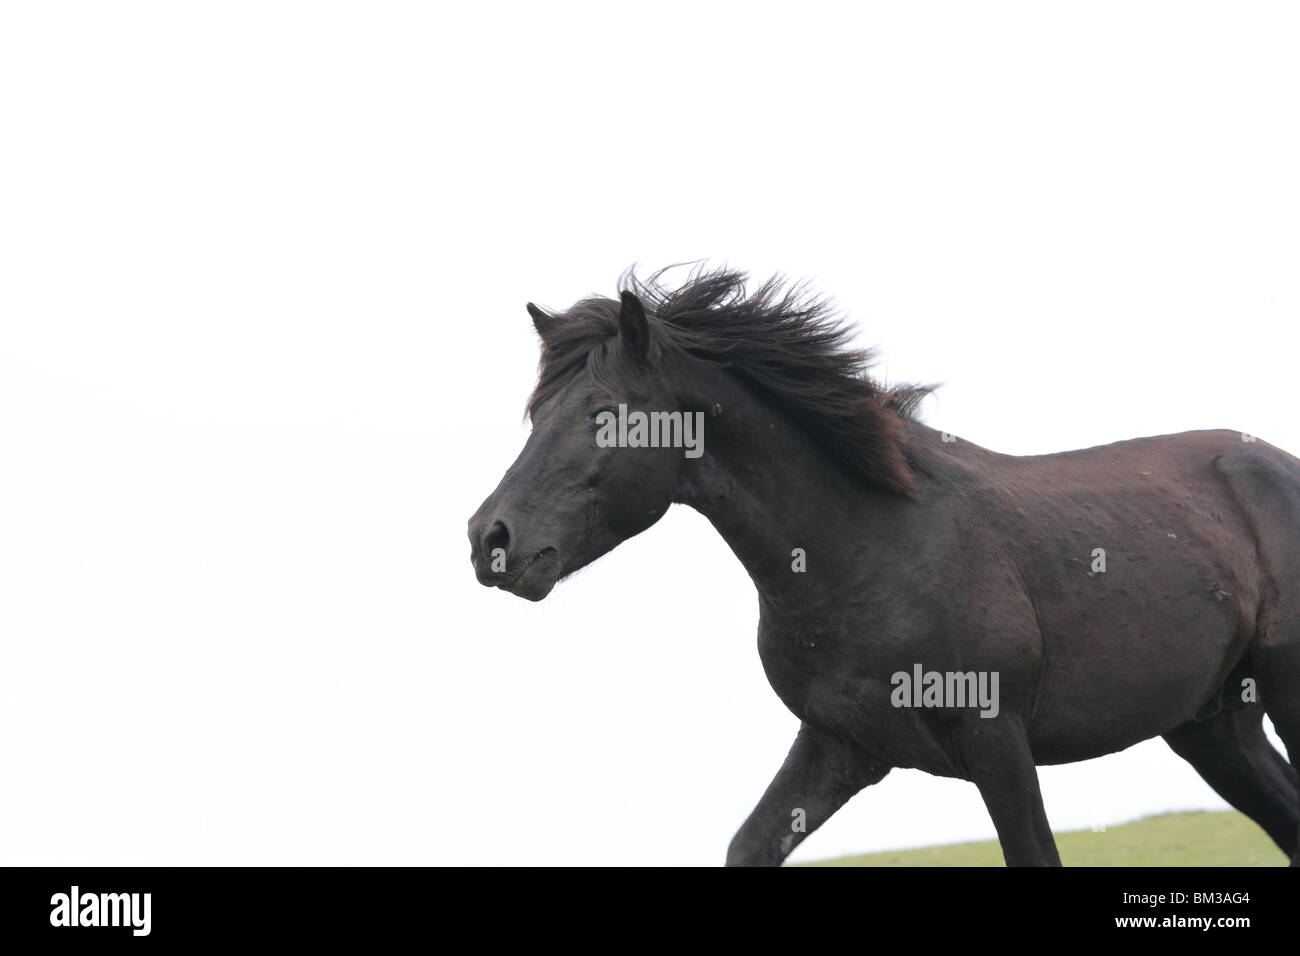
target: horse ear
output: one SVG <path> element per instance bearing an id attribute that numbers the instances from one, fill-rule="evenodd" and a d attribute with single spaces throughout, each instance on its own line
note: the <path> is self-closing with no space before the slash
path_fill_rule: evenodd
<path id="1" fill-rule="evenodd" d="M 547 313 L 530 301 L 526 304 L 526 308 L 533 321 L 534 326 L 538 333 L 544 337 L 551 329 L 555 322 L 555 316 Z"/>
<path id="2" fill-rule="evenodd" d="M 639 359 L 646 359 L 650 351 L 650 329 L 642 302 L 633 292 L 625 290 L 621 292 L 621 305 L 618 317 L 618 324 L 620 337 L 631 352 Z"/>

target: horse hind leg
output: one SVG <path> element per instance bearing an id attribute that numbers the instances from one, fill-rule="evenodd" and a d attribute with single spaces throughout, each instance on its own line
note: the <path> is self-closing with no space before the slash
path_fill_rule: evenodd
<path id="1" fill-rule="evenodd" d="M 1300 758 L 1300 629 L 1291 629 L 1289 633 L 1294 634 L 1286 643 L 1261 642 L 1258 673 L 1260 701 L 1286 747 L 1293 769 Z M 1293 848 L 1291 866 L 1300 866 L 1300 850 Z M 1296 800 L 1292 806 L 1300 806 L 1300 800 Z"/>
<path id="2" fill-rule="evenodd" d="M 1163 736 L 1172 749 L 1191 764 L 1213 789 L 1231 805 L 1256 822 L 1291 860 L 1300 848 L 1300 788 L 1295 771 L 1267 739 L 1262 726 L 1263 711 L 1257 704 L 1222 710 L 1209 720 L 1189 722 Z"/>
<path id="3" fill-rule="evenodd" d="M 1265 600 L 1261 603 L 1254 654 L 1259 699 L 1286 747 L 1293 769 L 1300 760 L 1300 461 L 1262 443 L 1246 443 L 1215 460 L 1253 532 L 1254 551 L 1266 581 Z M 1291 845 L 1292 866 L 1300 866 L 1300 852 Z M 1300 807 L 1300 800 L 1292 799 L 1292 808 Z"/>

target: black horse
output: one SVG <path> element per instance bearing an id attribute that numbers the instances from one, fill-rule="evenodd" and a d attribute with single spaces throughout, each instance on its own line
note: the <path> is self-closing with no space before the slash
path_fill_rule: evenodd
<path id="1" fill-rule="evenodd" d="M 742 273 L 696 270 L 680 289 L 625 275 L 620 299 L 588 298 L 560 315 L 527 306 L 543 344 L 540 378 L 529 405 L 534 430 L 518 458 L 468 524 L 478 580 L 534 601 L 545 598 L 557 581 L 654 524 L 675 501 L 705 514 L 746 568 L 760 595 L 759 653 L 771 685 L 802 725 L 785 763 L 729 847 L 728 864 L 775 864 L 855 794 L 900 766 L 973 781 L 987 806 L 1009 865 L 1060 865 L 1037 781 L 1036 764 L 1079 762 L 1161 734 L 1226 800 L 1256 821 L 1297 865 L 1300 798 L 1295 769 L 1268 743 L 1261 724 L 1267 711 L 1293 760 L 1300 748 L 1300 459 L 1232 430 L 1189 432 L 1031 458 L 1001 455 L 922 426 L 912 415 L 927 387 L 885 388 L 866 375 L 871 354 L 846 349 L 847 330 L 824 302 L 773 279 L 748 293 Z M 692 423 L 702 430 L 693 453 L 687 440 Z"/>

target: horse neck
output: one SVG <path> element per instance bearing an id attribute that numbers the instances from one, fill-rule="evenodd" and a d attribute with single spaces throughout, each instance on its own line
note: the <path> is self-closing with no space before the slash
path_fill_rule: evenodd
<path id="1" fill-rule="evenodd" d="M 802 549 L 811 573 L 802 580 L 832 594 L 846 584 L 856 565 L 876 559 L 871 552 L 878 547 L 883 557 L 885 541 L 873 542 L 869 518 L 876 506 L 885 511 L 896 510 L 903 502 L 895 496 L 872 487 L 838 463 L 791 416 L 733 379 L 726 389 L 713 389 L 710 395 L 727 392 L 713 407 L 721 406 L 721 413 L 707 416 L 702 456 L 685 462 L 677 500 L 697 510 L 709 519 L 748 571 L 764 601 L 779 605 L 791 597 L 791 574 L 795 572 L 795 549 Z M 849 515 L 855 519 L 853 536 L 843 533 Z M 809 598 L 807 590 L 800 588 L 802 602 Z"/>

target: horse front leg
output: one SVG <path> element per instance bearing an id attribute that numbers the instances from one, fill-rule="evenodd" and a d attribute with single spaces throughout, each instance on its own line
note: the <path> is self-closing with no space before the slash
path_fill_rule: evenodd
<path id="1" fill-rule="evenodd" d="M 804 723 L 782 766 L 757 805 L 731 842 L 726 859 L 726 866 L 775 866 L 780 864 L 802 840 L 828 819 L 854 795 L 865 787 L 881 780 L 891 768 L 877 764 L 855 746 L 828 732 Z"/>
<path id="2" fill-rule="evenodd" d="M 1023 724 L 1014 714 L 1006 713 L 990 719 L 973 716 L 954 729 L 953 738 L 965 777 L 977 786 L 997 832 L 1007 866 L 1061 866 L 1060 860 L 1043 804 L 1035 764 Z"/>

